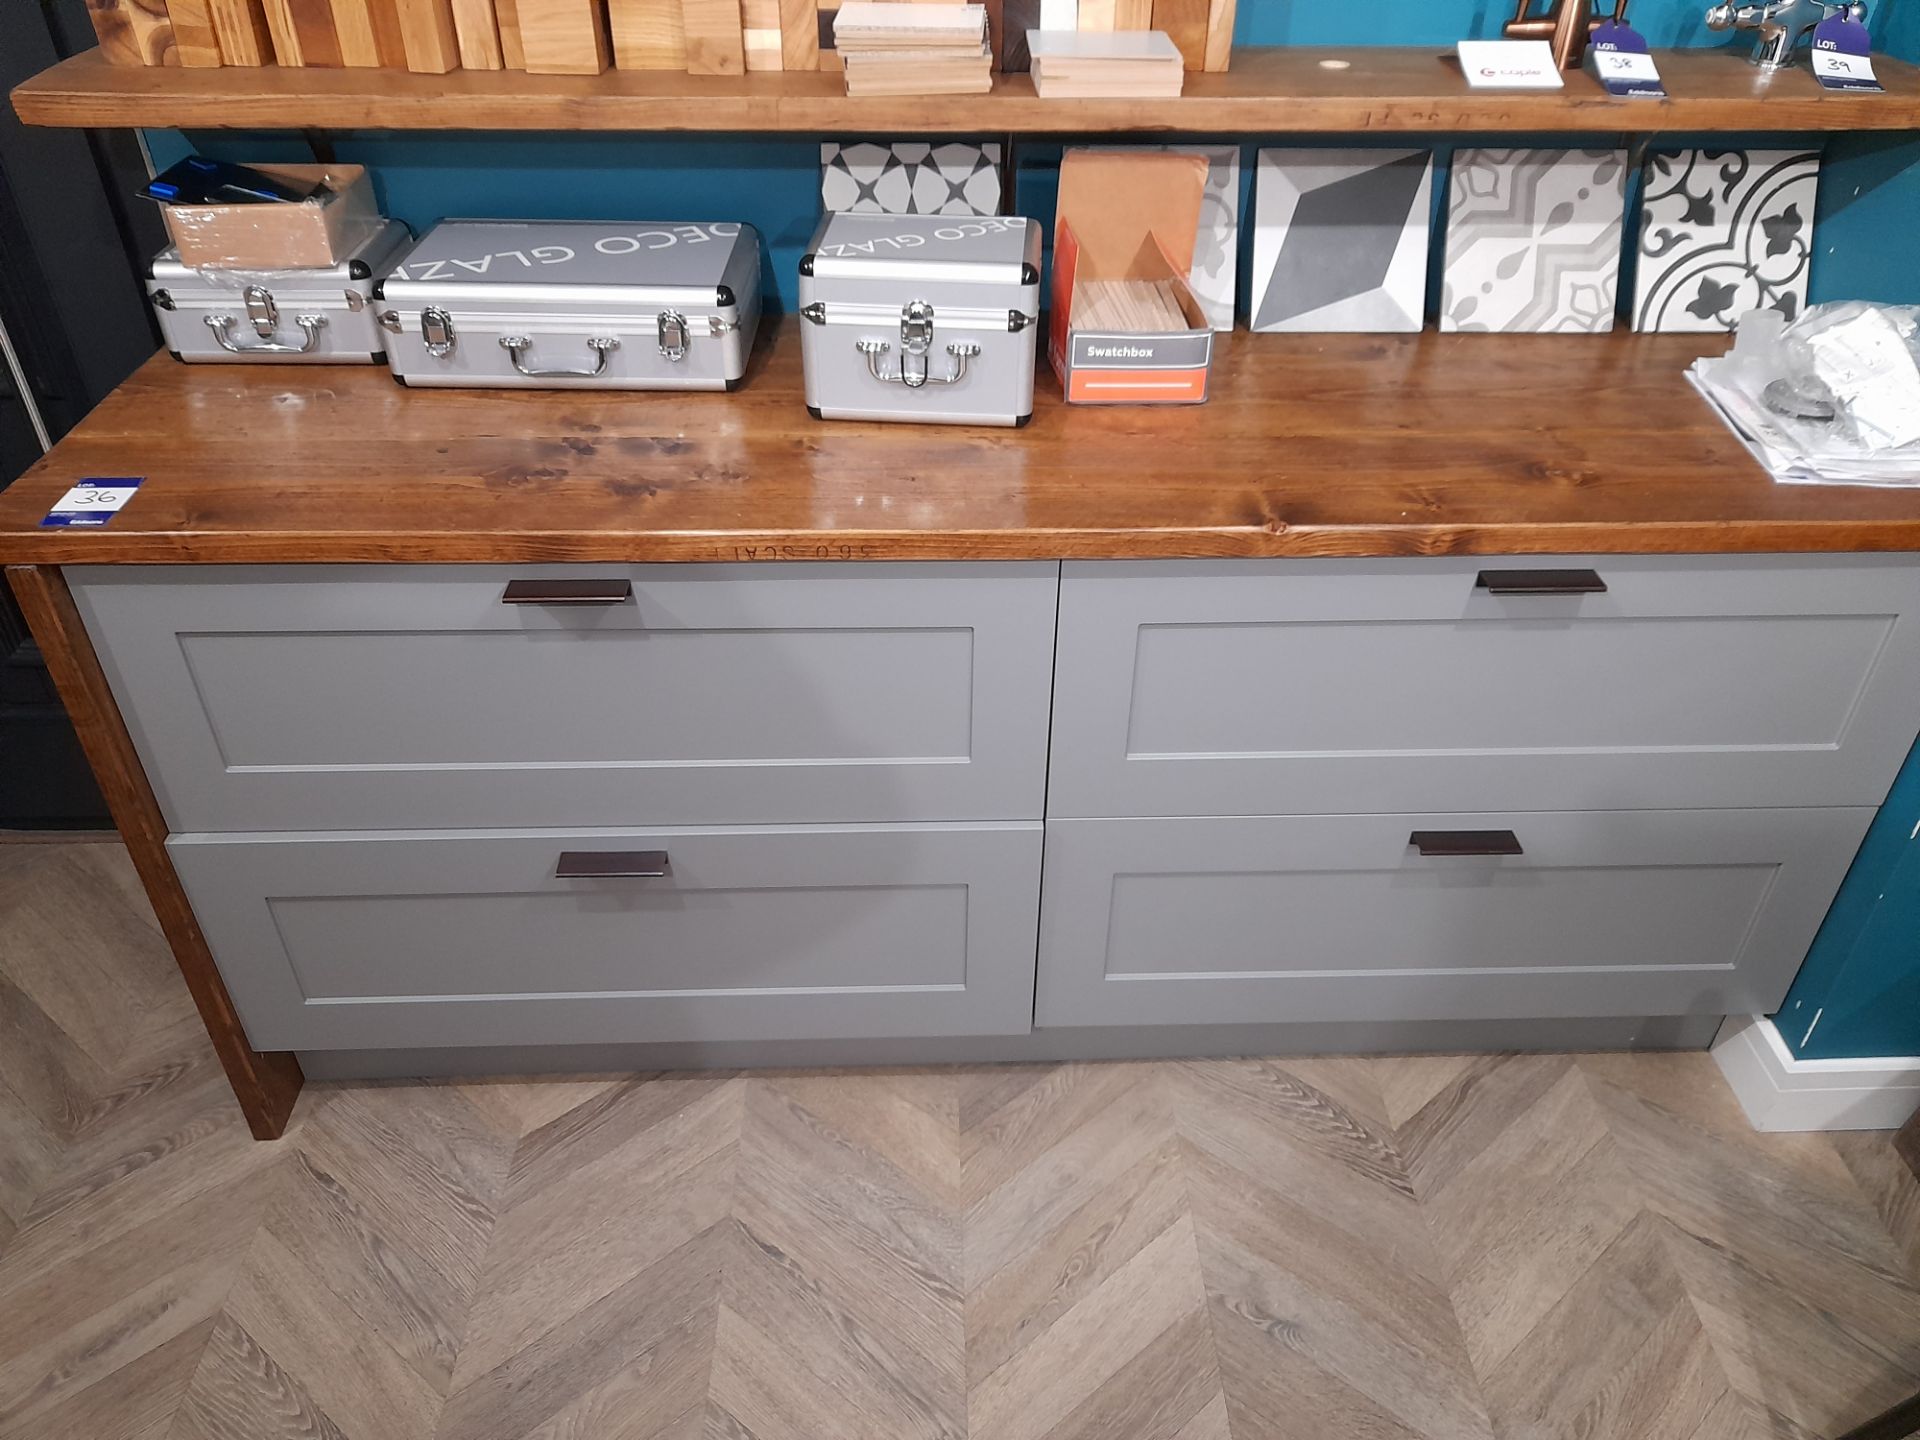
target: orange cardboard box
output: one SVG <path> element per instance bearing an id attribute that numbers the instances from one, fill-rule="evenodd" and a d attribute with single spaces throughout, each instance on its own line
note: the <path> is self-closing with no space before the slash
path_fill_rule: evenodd
<path id="1" fill-rule="evenodd" d="M 383 225 L 369 173 L 359 165 L 261 165 L 253 167 L 282 180 L 319 180 L 329 188 L 311 200 L 290 204 L 162 205 L 163 220 L 183 262 L 191 267 L 266 271 L 293 268 L 327 268 L 340 263 L 364 245 Z"/>
<path id="2" fill-rule="evenodd" d="M 1050 357 L 1069 402 L 1117 404 L 1201 403 L 1206 399 L 1214 333 L 1187 283 L 1197 236 L 1208 166 L 1200 155 L 1074 150 L 1063 156 L 1055 230 Z M 1086 279 L 1170 281 L 1190 329 L 1131 332 L 1091 331 L 1073 324 L 1077 284 Z"/>

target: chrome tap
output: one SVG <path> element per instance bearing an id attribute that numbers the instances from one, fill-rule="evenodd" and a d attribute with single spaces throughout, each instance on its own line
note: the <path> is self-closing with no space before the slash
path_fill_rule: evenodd
<path id="1" fill-rule="evenodd" d="M 1867 6 L 1859 0 L 1844 4 L 1827 4 L 1820 0 L 1769 0 L 1765 3 L 1742 5 L 1722 2 L 1706 11 L 1705 22 L 1711 30 L 1750 29 L 1759 33 L 1751 60 L 1764 71 L 1778 70 L 1792 64 L 1804 42 L 1816 26 L 1824 20 L 1844 11 L 1855 22 L 1865 22 Z"/>

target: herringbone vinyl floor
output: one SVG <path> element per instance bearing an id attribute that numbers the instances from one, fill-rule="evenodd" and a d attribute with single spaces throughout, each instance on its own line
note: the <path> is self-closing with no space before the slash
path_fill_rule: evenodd
<path id="1" fill-rule="evenodd" d="M 594 1079 L 562 1082 L 309 1087 L 287 1139 L 256 1145 L 242 1126 L 120 850 L 109 845 L 0 845 L 0 1436 L 8 1440 L 700 1440 L 1744 1440 L 1828 1437 L 1920 1387 L 1920 1193 L 1881 1135 L 1755 1136 L 1705 1056 L 1551 1056 L 1118 1064 Z"/>

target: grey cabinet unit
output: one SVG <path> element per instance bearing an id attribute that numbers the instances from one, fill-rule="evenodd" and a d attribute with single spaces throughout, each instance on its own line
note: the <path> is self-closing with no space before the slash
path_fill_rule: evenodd
<path id="1" fill-rule="evenodd" d="M 1861 808 L 1050 821 L 1036 1023 L 1041 1027 L 1270 1021 L 1475 1019 L 1767 1011 L 1780 1001 L 1874 812 Z M 1515 853 L 1425 854 L 1412 842 L 1416 831 L 1429 851 L 1519 851 Z"/>
<path id="2" fill-rule="evenodd" d="M 1456 810 L 1878 805 L 1896 774 L 1920 717 L 1920 568 L 1910 556 L 1595 557 L 1068 563 L 1062 582 L 1049 816 L 1351 813 Z"/>
<path id="3" fill-rule="evenodd" d="M 168 848 L 254 1045 L 266 1050 L 1018 1034 L 1030 1029 L 1041 825 L 1008 824 L 721 828 L 173 838 Z"/>
<path id="4" fill-rule="evenodd" d="M 1058 567 L 1044 563 L 473 567 L 77 567 L 68 575 L 169 823 L 176 832 L 1041 818 Z"/>

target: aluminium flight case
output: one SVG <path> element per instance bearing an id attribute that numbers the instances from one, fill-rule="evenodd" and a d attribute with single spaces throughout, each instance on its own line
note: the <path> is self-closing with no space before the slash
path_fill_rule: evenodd
<path id="1" fill-rule="evenodd" d="M 738 223 L 502 221 L 444 221 L 425 234 L 376 292 L 393 372 L 405 385 L 604 389 L 734 389 L 743 377 L 760 315 L 760 240 L 753 227 Z"/>
<path id="2" fill-rule="evenodd" d="M 1039 308 L 1040 225 L 1024 217 L 898 216 L 838 212 L 827 214 L 802 262 L 799 292 L 806 403 L 815 418 L 909 421 L 1017 426 L 1031 418 Z"/>
<path id="3" fill-rule="evenodd" d="M 373 290 L 412 238 L 404 223 L 388 220 L 343 262 L 334 266 L 263 271 L 216 268 L 195 269 L 182 263 L 172 248 L 162 251 L 148 267 L 147 291 L 168 350 L 186 362 L 380 363 L 385 361 L 385 337 L 376 320 Z"/>

